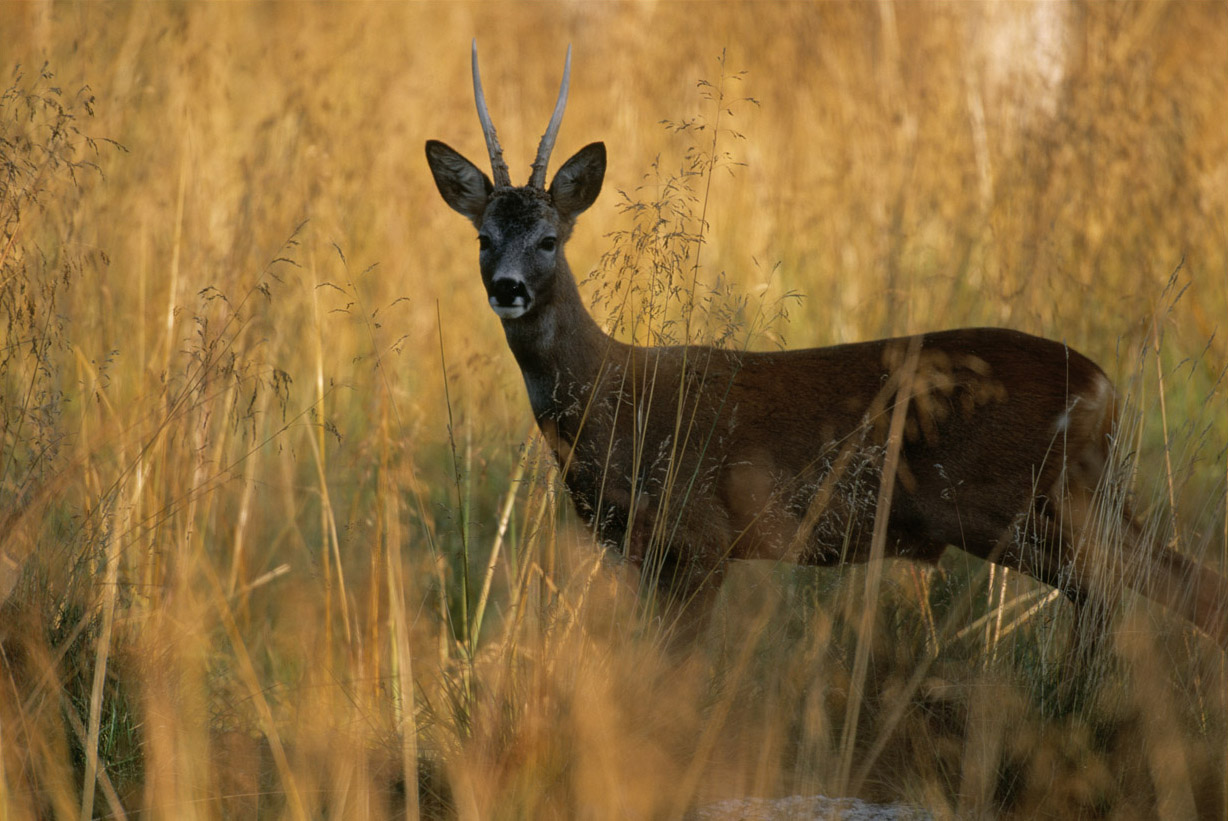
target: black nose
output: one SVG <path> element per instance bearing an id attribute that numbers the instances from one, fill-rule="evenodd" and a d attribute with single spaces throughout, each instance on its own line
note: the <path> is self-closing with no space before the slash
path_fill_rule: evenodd
<path id="1" fill-rule="evenodd" d="M 530 295 L 524 282 L 518 279 L 504 277 L 492 281 L 489 290 L 489 295 L 495 304 L 499 307 L 527 306 L 530 301 Z"/>

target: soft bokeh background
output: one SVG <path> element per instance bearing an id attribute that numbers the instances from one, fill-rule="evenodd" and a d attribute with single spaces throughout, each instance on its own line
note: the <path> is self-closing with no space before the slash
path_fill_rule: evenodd
<path id="1" fill-rule="evenodd" d="M 716 654 L 684 675 L 599 617 L 581 640 L 561 612 L 624 613 L 629 595 L 595 565 L 580 533 L 551 489 L 517 371 L 479 284 L 473 228 L 441 202 L 426 169 L 422 142 L 439 138 L 486 166 L 468 75 L 470 40 L 479 41 L 486 92 L 515 181 L 522 181 L 554 101 L 566 45 L 574 46 L 572 90 L 553 165 L 594 139 L 610 150 L 604 195 L 580 223 L 567 254 L 578 276 L 591 272 L 635 220 L 620 204 L 660 199 L 663 181 L 704 155 L 720 167 L 687 181 L 701 281 L 725 283 L 775 319 L 751 344 L 817 345 L 968 324 L 1003 325 L 1062 339 L 1101 362 L 1131 402 L 1139 511 L 1182 548 L 1225 566 L 1228 312 L 1228 7 L 1223 2 L 1087 3 L 7 3 L 0 5 L 0 86 L 55 98 L 73 117 L 52 130 L 48 110 L 5 96 L 3 441 L 0 491 L 0 583 L 9 700 L 0 713 L 0 805 L 18 818 L 141 809 L 160 815 L 274 812 L 363 816 L 410 805 L 416 782 L 440 813 L 542 817 L 671 817 L 701 797 L 811 789 L 916 802 L 943 813 L 1223 813 L 1225 693 L 1222 656 L 1170 621 L 1140 632 L 1181 657 L 1131 668 L 1148 650 L 1122 650 L 1109 706 L 1063 713 L 1046 696 L 1062 603 L 1046 599 L 1029 649 L 933 658 L 945 601 L 974 599 L 943 637 L 1048 592 L 982 568 L 932 579 L 900 569 L 886 647 L 864 716 L 845 725 L 850 688 L 839 614 L 856 597 L 843 586 L 825 615 L 823 591 L 774 580 L 802 625 L 764 638 L 762 656 Z M 612 272 L 596 271 L 584 293 L 603 297 Z M 1026 730 L 999 717 L 997 703 L 1014 704 Z"/>

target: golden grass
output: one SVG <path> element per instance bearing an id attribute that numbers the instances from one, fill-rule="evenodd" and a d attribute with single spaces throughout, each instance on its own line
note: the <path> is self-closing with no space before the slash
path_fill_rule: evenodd
<path id="1" fill-rule="evenodd" d="M 553 100 L 566 42 L 575 44 L 572 97 L 555 161 L 598 138 L 611 149 L 605 192 L 568 247 L 573 269 L 588 273 L 637 221 L 619 202 L 654 203 L 692 145 L 707 151 L 717 113 L 695 81 L 720 82 L 722 48 L 733 71 L 716 150 L 735 162 L 694 189 L 705 242 L 677 248 L 707 294 L 719 278 L 751 301 L 716 320 L 755 330 L 752 345 L 813 345 L 966 324 L 1001 324 L 1066 340 L 1102 363 L 1132 403 L 1126 461 L 1148 526 L 1210 563 L 1228 567 L 1228 343 L 1228 130 L 1228 13 L 1223 3 L 671 4 L 0 4 L 0 87 L 37 91 L 70 113 L 6 99 L 0 195 L 0 402 L 0 817 L 374 817 L 673 818 L 719 797 L 821 792 L 911 803 L 942 817 L 1223 817 L 1228 786 L 1228 695 L 1223 654 L 1183 625 L 1128 595 L 1110 658 L 1074 703 L 1060 692 L 1067 609 L 1038 584 L 953 554 L 936 573 L 894 564 L 877 576 L 873 630 L 861 631 L 865 570 L 805 573 L 752 566 L 734 572 L 717 623 L 694 655 L 664 654 L 628 579 L 600 561 L 553 482 L 496 319 L 484 306 L 470 229 L 437 198 L 420 147 L 433 137 L 482 159 L 467 64 L 471 36 L 482 46 L 484 83 L 515 180 L 521 181 Z M 585 287 L 613 319 L 613 273 L 644 281 L 653 256 L 613 259 Z M 786 304 L 789 320 L 755 325 Z"/>

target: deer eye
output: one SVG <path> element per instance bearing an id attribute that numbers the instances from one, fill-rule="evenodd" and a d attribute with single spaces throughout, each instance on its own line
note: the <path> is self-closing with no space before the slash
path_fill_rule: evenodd
<path id="1" fill-rule="evenodd" d="M 557 243 L 557 238 L 550 236 L 548 236 L 541 239 L 538 246 L 539 250 L 549 253 L 555 250 Z"/>
<path id="2" fill-rule="evenodd" d="M 480 251 L 488 250 L 491 246 L 491 241 L 490 237 L 484 234 L 480 234 L 478 238 Z"/>

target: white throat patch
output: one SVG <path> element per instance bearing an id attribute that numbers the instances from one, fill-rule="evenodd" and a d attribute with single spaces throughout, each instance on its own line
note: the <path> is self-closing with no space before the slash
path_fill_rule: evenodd
<path id="1" fill-rule="evenodd" d="M 518 296 L 513 300 L 513 304 L 509 306 L 499 305 L 494 297 L 490 297 L 489 302 L 496 315 L 502 319 L 513 319 L 518 318 L 526 313 L 527 307 L 525 298 Z"/>

